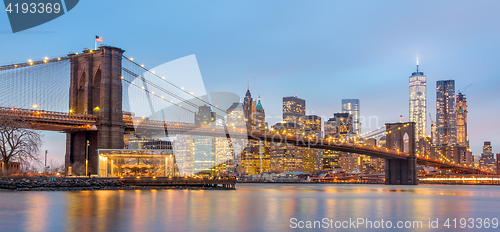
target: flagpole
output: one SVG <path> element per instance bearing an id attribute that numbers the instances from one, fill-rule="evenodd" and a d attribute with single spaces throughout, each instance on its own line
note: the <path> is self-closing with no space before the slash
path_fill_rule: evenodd
<path id="1" fill-rule="evenodd" d="M 95 38 L 95 49 L 93 50 L 97 50 L 97 40 Z"/>

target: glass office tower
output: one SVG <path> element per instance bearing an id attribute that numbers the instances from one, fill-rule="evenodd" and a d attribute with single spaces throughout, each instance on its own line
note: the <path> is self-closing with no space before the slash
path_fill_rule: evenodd
<path id="1" fill-rule="evenodd" d="M 467 123 L 467 101 L 465 95 L 460 92 L 459 91 L 456 102 L 457 124 L 457 144 L 463 146 L 468 146 L 468 142 Z"/>
<path id="2" fill-rule="evenodd" d="M 439 80 L 436 84 L 436 139 L 436 145 L 455 145 L 457 141 L 456 114 L 455 99 L 455 80 Z"/>
<path id="3" fill-rule="evenodd" d="M 427 136 L 427 129 L 426 118 L 427 114 L 426 109 L 426 77 L 423 72 L 418 72 L 418 60 L 417 63 L 417 71 L 412 73 L 412 74 L 409 78 L 409 118 L 410 122 L 415 122 L 416 132 L 415 138 L 417 142 L 421 138 Z"/>
<path id="4" fill-rule="evenodd" d="M 360 102 L 359 99 L 342 99 L 342 113 L 348 113 L 352 116 L 353 124 L 353 129 L 352 133 L 357 134 L 361 133 L 360 132 L 359 115 L 359 107 Z"/>

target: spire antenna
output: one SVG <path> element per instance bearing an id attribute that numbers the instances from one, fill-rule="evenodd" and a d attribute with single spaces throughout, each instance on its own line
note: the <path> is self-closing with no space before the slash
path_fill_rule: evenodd
<path id="1" fill-rule="evenodd" d="M 249 90 L 249 77 L 247 80 L 247 90 Z"/>
<path id="2" fill-rule="evenodd" d="M 416 66 L 417 70 L 417 74 L 418 74 L 418 70 L 419 62 L 418 56 L 417 54 Z"/>

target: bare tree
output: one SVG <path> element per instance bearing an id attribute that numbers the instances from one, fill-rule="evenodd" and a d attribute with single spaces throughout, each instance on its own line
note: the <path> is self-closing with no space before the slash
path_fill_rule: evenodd
<path id="1" fill-rule="evenodd" d="M 4 168 L 4 174 L 9 174 L 9 161 L 18 159 L 22 163 L 34 161 L 38 161 L 38 157 L 39 147 L 42 143 L 42 135 L 36 131 L 31 129 L 30 123 L 23 121 L 19 121 L 12 117 L 0 117 L 0 154 Z"/>

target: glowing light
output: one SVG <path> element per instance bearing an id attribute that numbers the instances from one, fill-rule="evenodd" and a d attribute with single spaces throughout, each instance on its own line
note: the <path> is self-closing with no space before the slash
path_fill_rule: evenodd
<path id="1" fill-rule="evenodd" d="M 38 107 L 37 104 L 33 104 L 32 107 L 36 109 Z"/>
<path id="2" fill-rule="evenodd" d="M 48 57 L 45 57 L 44 60 L 48 60 Z"/>
<path id="3" fill-rule="evenodd" d="M 29 58 L 28 62 L 32 62 L 31 58 L 30 60 Z"/>
<path id="4" fill-rule="evenodd" d="M 181 87 L 181 90 L 184 90 L 184 87 Z"/>
<path id="5" fill-rule="evenodd" d="M 130 61 L 133 61 L 133 58 L 129 58 Z"/>
<path id="6" fill-rule="evenodd" d="M 140 66 L 144 68 L 144 64 L 140 64 L 142 65 Z"/>

